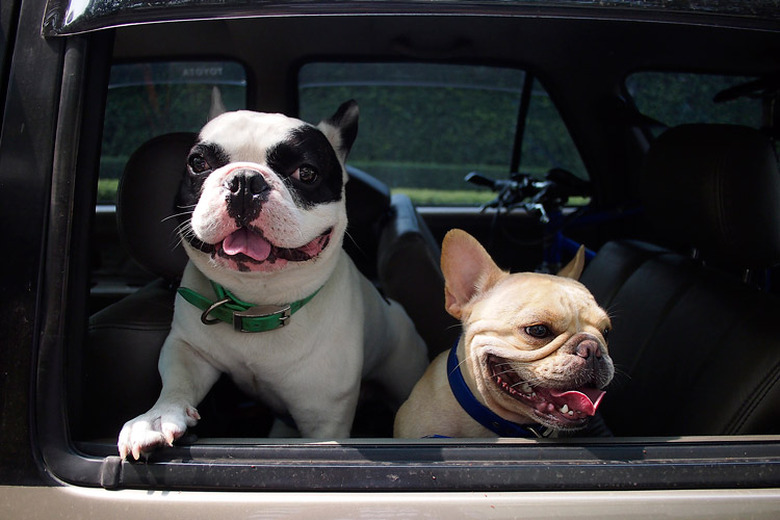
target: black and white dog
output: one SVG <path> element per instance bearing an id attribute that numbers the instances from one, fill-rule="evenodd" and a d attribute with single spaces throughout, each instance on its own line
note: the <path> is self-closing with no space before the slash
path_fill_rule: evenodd
<path id="1" fill-rule="evenodd" d="M 189 258 L 177 297 L 171 331 L 162 349 L 158 367 L 164 384 L 159 399 L 148 412 L 126 423 L 118 438 L 119 454 L 135 458 L 157 446 L 170 444 L 200 419 L 196 408 L 222 372 L 229 373 L 240 388 L 270 405 L 278 413 L 291 415 L 301 435 L 314 438 L 348 438 L 362 379 L 377 379 L 400 405 L 427 366 L 426 347 L 400 305 L 384 300 L 369 281 L 359 273 L 341 246 L 347 225 L 344 185 L 348 178 L 343 164 L 357 134 L 358 106 L 353 100 L 342 105 L 332 117 L 315 126 L 282 115 L 246 111 L 228 112 L 214 118 L 203 128 L 187 159 L 187 170 L 180 187 L 178 205 L 185 214 L 179 231 Z"/>

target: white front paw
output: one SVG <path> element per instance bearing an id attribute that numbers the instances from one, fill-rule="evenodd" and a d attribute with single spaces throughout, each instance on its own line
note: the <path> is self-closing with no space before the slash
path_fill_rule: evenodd
<path id="1" fill-rule="evenodd" d="M 172 405 L 168 406 L 156 406 L 147 412 L 126 423 L 120 432 L 117 445 L 121 459 L 125 459 L 130 453 L 136 461 L 144 454 L 159 446 L 166 445 L 172 446 L 173 442 L 184 434 L 187 428 L 195 426 L 200 417 L 196 409 L 191 406 L 183 406 Z"/>

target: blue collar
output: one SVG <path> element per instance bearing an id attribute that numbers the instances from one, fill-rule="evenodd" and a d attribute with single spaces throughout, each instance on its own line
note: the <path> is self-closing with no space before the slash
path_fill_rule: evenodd
<path id="1" fill-rule="evenodd" d="M 457 355 L 458 340 L 451 349 L 448 357 L 447 366 L 449 385 L 456 399 L 460 405 L 473 419 L 486 428 L 499 436 L 510 437 L 538 438 L 545 437 L 552 432 L 548 429 L 543 433 L 538 432 L 533 426 L 525 426 L 504 419 L 479 402 L 468 387 L 463 377 Z"/>

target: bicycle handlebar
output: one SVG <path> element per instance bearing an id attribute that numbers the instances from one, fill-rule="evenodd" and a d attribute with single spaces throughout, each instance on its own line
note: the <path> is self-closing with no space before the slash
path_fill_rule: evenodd
<path id="1" fill-rule="evenodd" d="M 520 173 L 511 173 L 509 179 L 493 179 L 476 172 L 471 172 L 464 177 L 465 181 L 478 186 L 486 187 L 497 193 L 497 198 L 483 206 L 483 210 L 490 207 L 509 210 L 521 206 L 531 212 L 538 213 L 542 222 L 549 222 L 548 213 L 557 210 L 566 203 L 571 196 L 586 196 L 590 194 L 590 183 L 577 177 L 569 171 L 559 168 L 553 168 L 546 175 L 544 181 L 534 181 L 530 174 Z"/>

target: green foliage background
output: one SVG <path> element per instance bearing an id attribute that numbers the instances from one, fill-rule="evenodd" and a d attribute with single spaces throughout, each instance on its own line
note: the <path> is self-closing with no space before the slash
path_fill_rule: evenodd
<path id="1" fill-rule="evenodd" d="M 762 106 L 760 99 L 744 97 L 721 103 L 715 103 L 714 98 L 716 94 L 731 87 L 749 82 L 756 78 L 722 76 L 687 73 L 641 72 L 628 77 L 626 87 L 640 112 L 670 127 L 691 123 L 717 123 L 742 125 L 756 127 L 761 126 Z"/>
<path id="2" fill-rule="evenodd" d="M 462 178 L 472 170 L 500 179 L 509 173 L 524 73 L 513 69 L 417 64 L 346 64 L 320 63 L 304 66 L 299 77 L 300 118 L 314 123 L 333 114 L 343 101 L 357 99 L 361 110 L 359 135 L 348 162 L 387 183 L 393 190 L 408 193 L 417 204 L 482 204 L 493 197 L 486 189 L 468 185 Z M 206 122 L 213 85 L 218 84 L 228 110 L 244 108 L 246 95 L 243 72 L 237 64 L 196 67 L 180 62 L 115 67 L 107 103 L 101 162 L 100 201 L 112 201 L 125 163 L 132 151 L 153 136 L 176 131 L 197 131 Z M 671 126 L 689 122 L 724 122 L 757 126 L 760 120 L 760 101 L 745 99 L 717 105 L 711 101 L 717 92 L 750 79 L 670 73 L 638 73 L 628 78 L 627 87 L 641 112 Z M 556 109 L 538 82 L 534 83 L 522 149 L 521 171 L 540 177 L 552 167 L 562 167 L 583 178 L 588 178 L 576 149 Z M 213 72 L 217 77 L 202 77 L 199 71 Z"/>

